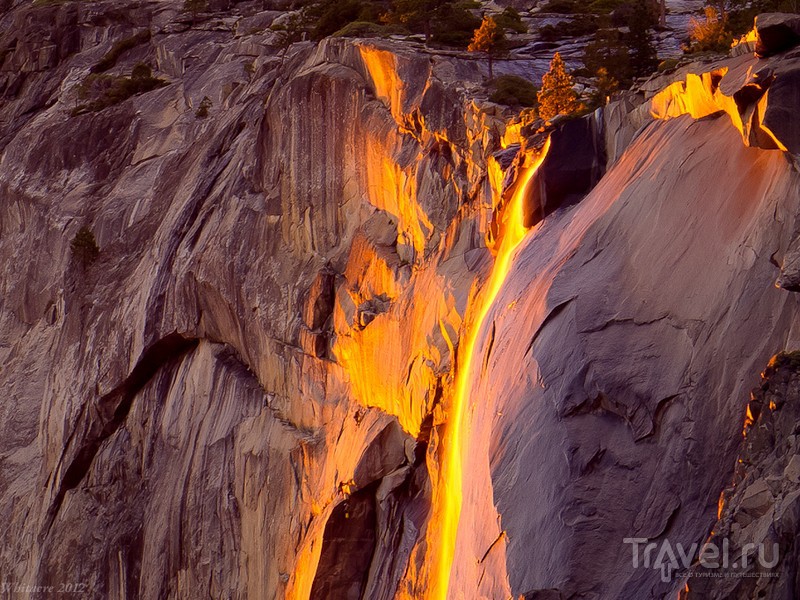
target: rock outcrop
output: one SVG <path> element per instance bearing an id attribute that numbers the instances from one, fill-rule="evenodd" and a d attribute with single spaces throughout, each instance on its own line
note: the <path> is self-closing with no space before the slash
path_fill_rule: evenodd
<path id="1" fill-rule="evenodd" d="M 753 392 L 744 426 L 744 444 L 737 460 L 733 485 L 725 490 L 720 500 L 720 513 L 708 543 L 725 550 L 729 558 L 725 562 L 720 558 L 710 565 L 708 559 L 695 565 L 688 573 L 686 586 L 680 597 L 710 599 L 789 598 L 795 596 L 800 561 L 796 541 L 800 520 L 800 449 L 797 436 L 797 424 L 800 417 L 800 357 L 796 352 L 775 355 L 762 375 L 762 385 Z"/>
<path id="2" fill-rule="evenodd" d="M 337 41 L 297 44 L 284 53 L 268 16 L 245 3 L 230 14 L 192 23 L 178 2 L 144 2 L 124 7 L 108 2 L 23 6 L 3 16 L 0 159 L 0 251 L 4 258 L 0 306 L 3 403 L 0 510 L 6 523 L 0 545 L 0 580 L 10 585 L 57 586 L 80 581 L 88 597 L 307 597 L 361 585 L 373 597 L 392 597 L 398 587 L 425 586 L 410 575 L 409 555 L 423 565 L 422 545 L 431 502 L 426 462 L 435 406 L 439 406 L 472 283 L 491 263 L 482 235 L 496 194 L 485 172 L 505 127 L 492 105 L 482 109 L 462 92 L 470 71 L 453 71 L 450 63 L 386 44 Z M 166 85 L 92 111 L 77 111 L 81 86 L 101 62 L 114 63 L 102 76 L 115 81 L 128 77 L 136 63 L 146 62 Z M 81 226 L 91 229 L 101 252 L 91 265 L 72 258 L 70 244 Z M 336 568 L 337 556 L 365 540 L 373 540 L 356 576 Z M 350 510 L 364 517 L 344 534 L 338 525 Z"/>
<path id="3" fill-rule="evenodd" d="M 656 597 L 678 591 L 656 571 L 632 568 L 624 537 L 702 541 L 713 524 L 719 491 L 730 482 L 739 444 L 744 391 L 768 356 L 798 344 L 797 298 L 774 280 L 790 281 L 797 230 L 797 130 L 793 112 L 798 62 L 789 51 L 762 61 L 746 55 L 655 79 L 596 114 L 508 146 L 503 110 L 475 96 L 482 77 L 476 65 L 392 41 L 332 39 L 289 45 L 269 26 L 282 15 L 246 1 L 197 18 L 183 13 L 181 1 L 18 3 L 0 18 L 0 361 L 0 516 L 0 582 L 40 599 L 71 583 L 87 598 L 424 598 L 433 581 L 444 492 L 463 495 L 450 588 L 453 598 Z M 454 382 L 504 228 L 509 197 L 516 191 L 526 196 L 528 232 L 477 335 L 463 444 L 465 486 L 453 491 L 439 469 L 448 443 Z M 85 226 L 100 248 L 95 261 L 74 257 L 70 244 Z M 538 148 L 550 148 L 527 190 L 517 186 Z M 137 89 L 133 69 L 148 64 L 159 85 Z M 88 83 L 101 81 L 92 93 L 114 92 L 87 106 Z"/>
<path id="4" fill-rule="evenodd" d="M 800 16 L 791 14 L 770 13 L 757 16 L 755 23 L 755 27 L 757 34 L 756 53 L 762 58 L 776 54 L 792 48 L 800 43 Z"/>

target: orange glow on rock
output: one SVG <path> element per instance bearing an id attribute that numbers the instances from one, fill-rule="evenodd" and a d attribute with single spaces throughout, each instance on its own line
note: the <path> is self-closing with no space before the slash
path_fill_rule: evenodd
<path id="1" fill-rule="evenodd" d="M 688 73 L 684 81 L 677 81 L 655 95 L 651 101 L 651 115 L 657 119 L 667 119 L 689 114 L 695 119 L 700 119 L 723 111 L 729 114 L 735 126 L 742 132 L 741 118 L 734 99 L 719 92 L 717 83 L 727 72 L 727 67 L 718 70 L 701 74 Z"/>
<path id="2" fill-rule="evenodd" d="M 544 147 L 530 165 L 521 169 L 512 200 L 509 204 L 504 221 L 504 233 L 490 276 L 476 303 L 476 313 L 471 326 L 466 331 L 459 356 L 455 393 L 447 414 L 446 443 L 441 461 L 437 499 L 436 515 L 439 519 L 437 536 L 433 546 L 433 574 L 428 597 L 432 600 L 448 600 L 449 579 L 455 554 L 458 529 L 462 505 L 464 420 L 469 400 L 470 375 L 479 333 L 494 302 L 507 277 L 515 251 L 524 238 L 527 231 L 524 225 L 524 199 L 529 183 L 546 156 L 550 143 L 549 138 Z"/>
<path id="3" fill-rule="evenodd" d="M 755 27 L 749 31 L 745 34 L 738 38 L 733 40 L 730 48 L 735 48 L 738 46 L 745 44 L 755 44 L 758 40 L 758 33 Z"/>

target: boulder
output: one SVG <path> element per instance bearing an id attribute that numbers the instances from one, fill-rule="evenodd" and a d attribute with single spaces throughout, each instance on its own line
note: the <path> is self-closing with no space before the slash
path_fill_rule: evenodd
<path id="1" fill-rule="evenodd" d="M 800 154 L 800 123 L 794 116 L 800 106 L 800 68 L 795 68 L 778 73 L 767 94 L 764 113 L 762 120 L 762 127 L 769 131 L 782 148 L 796 156 Z"/>
<path id="2" fill-rule="evenodd" d="M 791 14 L 777 13 L 767 13 L 756 17 L 757 42 L 755 50 L 758 56 L 762 58 L 776 54 L 792 48 L 800 43 L 800 16 Z"/>

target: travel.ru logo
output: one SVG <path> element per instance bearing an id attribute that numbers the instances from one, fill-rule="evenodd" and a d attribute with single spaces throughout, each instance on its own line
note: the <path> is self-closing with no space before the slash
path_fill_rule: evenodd
<path id="1" fill-rule="evenodd" d="M 624 538 L 623 542 L 632 546 L 632 565 L 635 569 L 640 567 L 658 569 L 663 582 L 670 582 L 677 573 L 687 572 L 694 566 L 710 570 L 729 569 L 736 571 L 726 576 L 744 575 L 751 563 L 766 569 L 774 568 L 779 563 L 779 548 L 777 542 L 771 545 L 750 543 L 744 544 L 740 551 L 731 552 L 728 538 L 723 539 L 721 545 L 713 542 L 706 542 L 701 548 L 696 542 L 687 547 L 680 543 L 672 544 L 668 539 L 657 543 L 644 538 Z"/>

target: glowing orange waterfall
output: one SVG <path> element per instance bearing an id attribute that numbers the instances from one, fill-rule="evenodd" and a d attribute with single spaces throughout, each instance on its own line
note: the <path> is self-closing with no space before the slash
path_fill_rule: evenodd
<path id="1" fill-rule="evenodd" d="M 448 600 L 450 575 L 455 553 L 457 532 L 461 512 L 463 475 L 462 471 L 464 419 L 469 400 L 470 375 L 478 336 L 489 312 L 507 276 L 516 249 L 524 238 L 527 231 L 524 225 L 524 199 L 529 183 L 546 156 L 550 143 L 549 139 L 532 164 L 522 168 L 517 180 L 514 194 L 506 210 L 503 237 L 489 278 L 479 300 L 476 316 L 463 341 L 463 350 L 459 352 L 460 363 L 458 368 L 455 393 L 448 415 L 445 450 L 441 466 L 439 501 L 441 505 L 438 512 L 441 516 L 439 545 L 437 554 L 434 558 L 434 569 L 429 594 L 430 600 Z"/>

